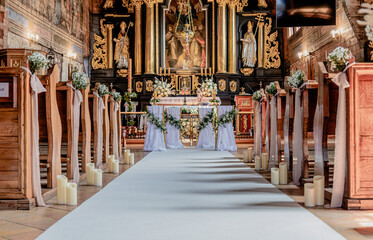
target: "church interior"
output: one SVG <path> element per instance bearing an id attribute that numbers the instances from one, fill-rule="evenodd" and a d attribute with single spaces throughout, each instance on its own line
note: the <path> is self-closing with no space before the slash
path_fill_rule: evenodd
<path id="1" fill-rule="evenodd" d="M 373 239 L 373 140 L 373 91 L 368 91 L 373 85 L 373 0 L 65 0 L 0 0 L 0 125 L 5 127 L 0 129 L 0 240 L 120 239 L 159 240 L 322 239 Z"/>

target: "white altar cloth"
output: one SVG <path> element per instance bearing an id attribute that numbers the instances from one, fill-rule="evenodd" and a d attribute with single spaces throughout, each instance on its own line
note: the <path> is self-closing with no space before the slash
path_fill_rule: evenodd
<path id="1" fill-rule="evenodd" d="M 164 97 L 160 98 L 160 102 L 157 103 L 157 105 L 184 105 L 184 97 L 182 96 L 178 96 L 176 97 Z M 213 98 L 211 97 L 204 97 L 201 102 L 199 102 L 197 97 L 189 96 L 187 96 L 186 99 L 187 105 L 194 105 L 207 104 L 211 103 L 209 101 Z M 216 99 L 220 101 L 220 98 L 216 97 Z"/>

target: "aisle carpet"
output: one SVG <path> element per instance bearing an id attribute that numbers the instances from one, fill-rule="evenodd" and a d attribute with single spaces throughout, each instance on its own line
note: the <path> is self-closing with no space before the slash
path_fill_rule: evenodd
<path id="1" fill-rule="evenodd" d="M 233 157 L 232 153 L 192 149 L 184 149 L 152 153 L 120 176 L 95 195 L 44 232 L 38 239 L 42 240 L 91 239 L 110 240 L 110 239 L 131 240 L 191 240 L 286 239 L 302 240 L 309 239 L 345 239 L 327 225 L 269 183 L 265 179 L 241 162 Z"/>

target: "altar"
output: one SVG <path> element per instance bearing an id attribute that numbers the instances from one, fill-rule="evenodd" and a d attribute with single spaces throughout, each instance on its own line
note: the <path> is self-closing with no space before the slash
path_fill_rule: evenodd
<path id="1" fill-rule="evenodd" d="M 200 100 L 199 99 L 198 97 L 194 96 L 176 96 L 174 97 L 163 97 L 158 100 L 160 100 L 157 104 L 157 105 L 170 106 L 181 106 L 186 104 L 186 105 L 191 106 L 204 105 L 208 105 L 212 103 L 210 101 L 214 98 L 212 97 L 205 97 Z M 216 98 L 220 103 L 220 98 L 216 97 Z"/>

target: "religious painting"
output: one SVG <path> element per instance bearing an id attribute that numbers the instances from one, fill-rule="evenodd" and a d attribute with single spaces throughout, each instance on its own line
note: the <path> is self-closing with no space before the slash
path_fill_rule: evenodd
<path id="1" fill-rule="evenodd" d="M 169 67 L 173 69 L 187 69 L 206 68 L 206 32 L 207 34 L 206 25 L 206 11 L 199 0 L 172 0 L 169 5 L 169 9 L 165 11 L 165 15 L 164 30 L 165 34 L 164 39 L 164 45 L 165 67 Z"/>
<path id="2" fill-rule="evenodd" d="M 69 5 L 69 1 L 67 0 L 55 0 L 55 5 L 54 20 L 54 24 L 60 27 L 70 33 L 71 31 L 71 17 L 70 12 L 71 14 L 71 9 Z"/>
<path id="3" fill-rule="evenodd" d="M 72 35 L 81 40 L 83 40 L 84 22 L 84 14 L 83 16 L 84 10 L 84 0 L 71 0 L 71 6 L 72 12 L 71 10 L 72 18 L 71 16 L 72 20 L 73 23 L 71 27 L 71 35 Z"/>
<path id="4" fill-rule="evenodd" d="M 33 8 L 38 14 L 39 15 L 45 18 L 49 21 L 52 21 L 53 19 L 53 15 L 51 9 L 55 8 L 54 7 L 53 5 L 54 5 L 53 1 L 47 0 L 40 0 L 38 1 L 33 1 Z"/>

